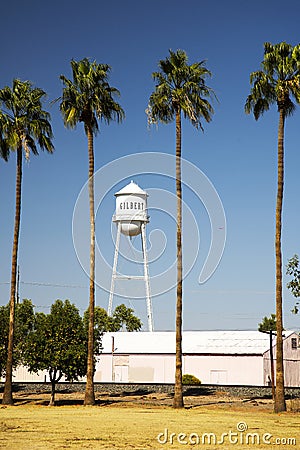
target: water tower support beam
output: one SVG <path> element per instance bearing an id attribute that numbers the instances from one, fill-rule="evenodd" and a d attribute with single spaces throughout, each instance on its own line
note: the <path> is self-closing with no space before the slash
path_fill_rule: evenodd
<path id="1" fill-rule="evenodd" d="M 148 331 L 152 332 L 153 330 L 153 322 L 152 305 L 150 289 L 150 281 L 149 276 L 148 259 L 147 255 L 146 234 L 146 224 L 144 221 L 141 226 L 141 230 L 142 244 L 143 251 L 144 271 L 145 284 L 146 294 L 147 314 L 148 322 Z"/>
<path id="2" fill-rule="evenodd" d="M 108 308 L 108 316 L 112 315 L 113 296 L 114 294 L 115 282 L 117 275 L 117 265 L 119 252 L 119 248 L 121 231 L 121 223 L 120 220 L 117 224 L 117 233 L 115 247 L 114 259 L 112 275 L 110 292 Z"/>

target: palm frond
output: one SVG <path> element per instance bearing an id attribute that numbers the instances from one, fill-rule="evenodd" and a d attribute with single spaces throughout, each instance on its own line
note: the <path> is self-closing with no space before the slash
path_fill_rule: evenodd
<path id="1" fill-rule="evenodd" d="M 0 102 L 1 110 L 0 119 L 1 153 L 4 158 L 7 158 L 10 150 L 16 150 L 20 145 L 24 149 L 26 159 L 29 159 L 30 151 L 34 154 L 38 154 L 36 143 L 42 148 L 52 152 L 54 147 L 51 140 L 53 137 L 50 121 L 51 118 L 49 113 L 42 109 L 42 102 L 47 94 L 41 88 L 33 87 L 32 83 L 28 81 L 22 81 L 14 78 L 12 88 L 7 86 L 0 90 Z M 48 146 L 42 146 L 45 141 L 49 141 Z"/>
<path id="2" fill-rule="evenodd" d="M 293 47 L 285 42 L 273 45 L 267 41 L 264 45 L 264 58 L 261 64 L 261 69 L 250 74 L 251 91 L 245 103 L 245 113 L 253 112 L 256 121 L 265 111 L 269 109 L 272 104 L 277 104 L 278 110 L 283 110 L 285 116 L 292 115 L 295 109 L 295 104 L 292 100 L 292 98 L 298 103 L 300 103 L 300 45 Z"/>
<path id="3" fill-rule="evenodd" d="M 123 110 L 114 98 L 121 95 L 117 88 L 109 86 L 108 79 L 111 68 L 106 64 L 99 64 L 95 61 L 91 62 L 89 59 L 85 58 L 80 61 L 71 60 L 71 64 L 73 80 L 71 80 L 62 75 L 60 77 L 64 86 L 60 106 L 60 110 L 63 116 L 64 122 L 67 127 L 75 128 L 78 122 L 84 122 L 86 131 L 86 126 L 90 126 L 95 134 L 98 130 L 98 120 L 108 123 L 112 120 L 120 122 L 124 119 L 125 115 Z"/>
<path id="4" fill-rule="evenodd" d="M 206 85 L 205 79 L 211 76 L 211 72 L 205 67 L 205 60 L 188 65 L 188 61 L 187 54 L 182 50 L 173 51 L 169 49 L 169 56 L 164 60 L 160 60 L 158 65 L 160 70 L 152 73 L 152 77 L 156 83 L 154 92 L 150 95 L 149 104 L 147 109 L 148 123 L 156 123 L 160 121 L 164 123 L 168 123 L 174 120 L 176 112 L 178 108 L 182 111 L 185 117 L 191 121 L 192 125 L 203 130 L 201 120 L 203 119 L 207 122 L 209 122 L 214 111 L 212 106 L 210 100 L 216 97 L 212 89 Z"/>

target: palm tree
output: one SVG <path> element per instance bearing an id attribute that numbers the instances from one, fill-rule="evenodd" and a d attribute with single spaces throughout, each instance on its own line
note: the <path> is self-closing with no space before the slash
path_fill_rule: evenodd
<path id="1" fill-rule="evenodd" d="M 61 98 L 60 109 L 63 116 L 65 126 L 71 128 L 75 128 L 79 122 L 83 122 L 84 128 L 88 143 L 88 152 L 89 166 L 88 171 L 90 218 L 90 278 L 89 311 L 88 348 L 87 371 L 87 378 L 84 405 L 93 405 L 95 401 L 93 377 L 94 375 L 94 316 L 95 294 L 95 224 L 94 201 L 94 146 L 93 142 L 94 136 L 98 131 L 98 120 L 102 120 L 108 124 L 113 120 L 121 121 L 124 117 L 124 112 L 120 105 L 114 100 L 114 96 L 119 96 L 119 91 L 115 88 L 111 87 L 108 82 L 108 77 L 110 70 L 110 66 L 103 64 L 97 64 L 96 61 L 92 62 L 85 58 L 78 62 L 73 60 L 71 62 L 73 80 L 68 79 L 62 75 L 60 77 L 64 85 L 63 94 Z"/>
<path id="2" fill-rule="evenodd" d="M 0 116 L 0 142 L 1 156 L 7 161 L 11 150 L 16 151 L 17 155 L 16 182 L 16 198 L 14 232 L 12 254 L 11 280 L 10 295 L 10 313 L 7 362 L 6 367 L 6 377 L 2 404 L 13 404 L 12 388 L 13 353 L 16 289 L 18 253 L 21 209 L 22 169 L 23 150 L 27 161 L 31 152 L 36 155 L 38 154 L 38 147 L 51 153 L 53 152 L 54 148 L 52 144 L 52 132 L 49 113 L 42 109 L 42 100 L 46 94 L 42 89 L 33 87 L 29 81 L 22 81 L 14 79 L 12 89 L 7 86 L 0 90 L 0 103 L 1 107 Z"/>
<path id="3" fill-rule="evenodd" d="M 151 94 L 147 111 L 149 123 L 160 121 L 164 123 L 176 122 L 176 184 L 177 206 L 177 291 L 176 314 L 176 364 L 174 400 L 173 405 L 176 409 L 183 407 L 182 379 L 182 275 L 183 271 L 182 264 L 182 191 L 181 168 L 181 153 L 182 149 L 181 120 L 182 113 L 196 128 L 203 130 L 201 119 L 210 122 L 214 111 L 208 99 L 214 95 L 213 91 L 205 83 L 205 78 L 212 75 L 205 65 L 205 60 L 189 65 L 187 55 L 183 50 L 169 51 L 169 56 L 164 60 L 159 61 L 159 72 L 155 72 L 151 75 L 156 82 L 155 91 Z"/>
<path id="4" fill-rule="evenodd" d="M 275 412 L 280 412 L 286 410 L 284 387 L 283 344 L 282 334 L 283 328 L 282 297 L 282 253 L 281 246 L 282 224 L 282 214 L 284 179 L 284 141 L 285 121 L 288 116 L 292 115 L 295 109 L 295 102 L 300 104 L 300 45 L 294 47 L 284 42 L 273 45 L 268 42 L 264 44 L 264 59 L 261 64 L 261 70 L 254 72 L 250 74 L 250 83 L 252 86 L 250 94 L 247 98 L 245 105 L 245 113 L 253 112 L 256 121 L 266 110 L 267 112 L 272 104 L 276 104 L 279 114 L 278 133 L 277 152 L 278 156 L 277 179 L 276 222 L 275 243 L 276 265 L 276 321 L 277 325 L 276 370 L 276 390 L 274 408 Z"/>

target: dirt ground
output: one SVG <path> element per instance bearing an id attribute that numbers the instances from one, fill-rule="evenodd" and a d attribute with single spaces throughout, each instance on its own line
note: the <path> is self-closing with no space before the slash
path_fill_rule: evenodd
<path id="1" fill-rule="evenodd" d="M 223 409 L 264 410 L 272 410 L 273 403 L 271 398 L 237 397 L 221 391 L 201 395 L 201 390 L 194 392 L 190 396 L 188 391 L 184 396 L 184 404 L 186 409 L 205 407 Z M 120 407 L 132 407 L 136 406 L 151 407 L 172 407 L 173 395 L 164 393 L 149 393 L 140 391 L 134 392 L 124 392 L 120 394 L 112 394 L 108 392 L 95 392 L 96 404 L 100 406 Z M 24 404 L 41 405 L 48 405 L 50 398 L 50 392 L 28 392 L 23 390 L 14 393 L 14 399 L 16 406 Z M 83 405 L 84 392 L 72 392 L 61 390 L 56 393 L 55 402 L 57 406 L 70 405 Z M 300 400 L 287 400 L 288 409 L 292 410 L 299 406 Z"/>

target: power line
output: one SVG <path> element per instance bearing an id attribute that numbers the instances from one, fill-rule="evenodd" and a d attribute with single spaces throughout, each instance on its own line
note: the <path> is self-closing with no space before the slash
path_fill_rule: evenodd
<path id="1" fill-rule="evenodd" d="M 58 284 L 51 283 L 33 282 L 25 282 L 21 281 L 21 284 L 30 285 L 42 286 L 55 287 L 75 288 L 87 288 L 87 286 L 77 285 Z"/>
<path id="2" fill-rule="evenodd" d="M 20 281 L 20 284 L 38 286 L 55 287 L 74 288 L 87 288 L 87 286 L 79 285 L 75 285 L 59 284 L 39 282 L 30 282 Z M 10 284 L 10 282 L 0 282 L 0 285 L 3 285 Z"/>

